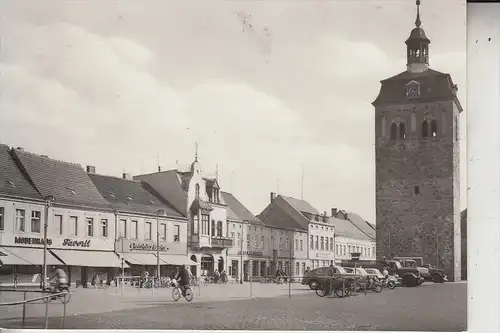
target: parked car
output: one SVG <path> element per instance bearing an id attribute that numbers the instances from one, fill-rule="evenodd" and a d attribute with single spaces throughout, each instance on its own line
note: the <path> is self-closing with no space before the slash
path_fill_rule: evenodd
<path id="1" fill-rule="evenodd" d="M 331 267 L 321 267 L 312 270 L 306 274 L 303 278 L 301 282 L 302 285 L 307 285 L 313 290 L 317 289 L 318 286 L 326 283 L 328 278 L 328 271 Z M 348 280 L 354 279 L 354 273 L 348 273 L 343 267 L 335 266 L 333 286 L 334 289 L 342 287 L 343 281 L 344 280 L 346 284 Z"/>
<path id="2" fill-rule="evenodd" d="M 429 270 L 430 276 L 430 280 L 436 283 L 443 283 L 448 281 L 447 275 L 446 275 L 442 269 L 440 269 L 436 268 L 431 265 L 427 264 L 427 265 L 422 266 L 425 267 Z"/>
<path id="3" fill-rule="evenodd" d="M 380 280 L 384 279 L 384 276 L 378 269 L 374 268 L 365 268 L 365 270 L 368 274 L 376 277 Z"/>
<path id="4" fill-rule="evenodd" d="M 397 275 L 402 278 L 403 285 L 407 287 L 413 287 L 421 285 L 425 281 L 421 274 L 420 270 L 415 267 L 402 267 L 400 260 L 381 260 L 377 261 L 363 262 L 362 264 L 363 268 L 373 268 L 377 269 L 381 272 L 386 266 L 390 275 Z M 354 263 L 346 263 L 343 267 L 354 267 Z"/>
<path id="5" fill-rule="evenodd" d="M 423 257 L 396 257 L 395 260 L 399 260 L 403 266 L 408 267 L 417 267 L 421 271 L 422 275 L 426 281 L 431 281 L 437 283 L 442 283 L 448 281 L 447 277 L 443 270 L 436 268 L 429 264 L 423 264 Z"/>

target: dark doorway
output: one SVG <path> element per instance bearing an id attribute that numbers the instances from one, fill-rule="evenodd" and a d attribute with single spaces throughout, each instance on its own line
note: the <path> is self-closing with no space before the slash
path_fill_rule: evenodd
<path id="1" fill-rule="evenodd" d="M 194 275 L 192 276 L 197 276 L 197 267 L 196 265 L 192 265 L 190 266 L 191 272 Z M 197 259 L 195 255 L 192 255 L 190 258 L 192 261 L 197 263 Z"/>

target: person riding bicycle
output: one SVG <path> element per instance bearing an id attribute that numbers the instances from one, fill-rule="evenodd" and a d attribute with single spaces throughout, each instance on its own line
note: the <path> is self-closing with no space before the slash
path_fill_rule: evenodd
<path id="1" fill-rule="evenodd" d="M 55 279 L 55 282 L 54 287 L 55 291 L 60 292 L 61 290 L 61 286 L 67 286 L 68 284 L 68 278 L 65 271 L 62 268 L 55 266 L 52 268 L 54 275 L 48 280 L 52 280 Z"/>
<path id="2" fill-rule="evenodd" d="M 177 281 L 182 292 L 182 295 L 185 296 L 186 285 L 187 286 L 191 285 L 190 284 L 190 272 L 186 267 L 185 265 L 182 265 L 175 279 Z"/>

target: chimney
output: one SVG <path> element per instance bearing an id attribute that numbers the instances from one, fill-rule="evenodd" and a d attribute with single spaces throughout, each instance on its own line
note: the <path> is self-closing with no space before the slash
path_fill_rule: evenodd
<path id="1" fill-rule="evenodd" d="M 276 197 L 276 193 L 272 192 L 270 194 L 270 200 L 271 204 L 275 199 Z"/>
<path id="2" fill-rule="evenodd" d="M 21 147 L 17 147 L 16 149 L 20 151 L 24 151 L 25 150 Z"/>
<path id="3" fill-rule="evenodd" d="M 87 173 L 91 173 L 95 174 L 96 173 L 96 169 L 95 166 L 92 166 L 88 165 L 87 167 L 86 165 L 86 169 Z"/>
<path id="4" fill-rule="evenodd" d="M 131 174 L 127 173 L 123 173 L 123 179 L 128 180 L 132 180 L 132 178 Z"/>
<path id="5" fill-rule="evenodd" d="M 161 168 L 162 167 L 158 166 L 158 172 L 161 172 Z"/>
<path id="6" fill-rule="evenodd" d="M 336 217 L 338 210 L 337 208 L 333 208 L 331 209 L 332 217 Z"/>
<path id="7" fill-rule="evenodd" d="M 328 221 L 327 213 L 328 212 L 324 211 L 323 218 L 323 222 L 327 223 L 326 222 Z"/>

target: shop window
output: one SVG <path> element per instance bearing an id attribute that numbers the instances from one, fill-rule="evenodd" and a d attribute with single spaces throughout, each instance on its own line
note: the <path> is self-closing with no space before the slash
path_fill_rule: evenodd
<path id="1" fill-rule="evenodd" d="M 131 239 L 136 240 L 138 237 L 138 221 L 131 221 Z M 126 231 L 124 234 L 124 238 L 126 238 Z"/>
<path id="2" fill-rule="evenodd" d="M 78 236 L 78 218 L 75 216 L 70 216 L 69 220 L 70 222 L 70 235 L 73 236 Z"/>
<path id="3" fill-rule="evenodd" d="M 180 242 L 180 226 L 178 225 L 174 225 L 174 242 Z"/>
<path id="4" fill-rule="evenodd" d="M 31 214 L 31 232 L 34 233 L 40 233 L 41 231 L 41 212 L 39 211 L 32 211 Z"/>
<path id="5" fill-rule="evenodd" d="M 89 237 L 93 237 L 94 235 L 94 222 L 93 218 L 86 218 L 86 226 L 87 236 Z"/>
<path id="6" fill-rule="evenodd" d="M 4 230 L 5 227 L 4 222 L 4 207 L 0 207 L 0 230 Z"/>
<path id="7" fill-rule="evenodd" d="M 56 230 L 57 234 L 59 235 L 63 235 L 63 216 L 61 215 L 54 215 L 54 223 Z"/>
<path id="8" fill-rule="evenodd" d="M 101 219 L 101 236 L 106 238 L 107 236 L 108 238 L 108 223 L 107 219 Z"/>
<path id="9" fill-rule="evenodd" d="M 20 209 L 16 209 L 16 231 L 19 231 L 24 232 L 25 230 L 25 210 Z"/>
<path id="10" fill-rule="evenodd" d="M 163 224 L 160 224 L 160 238 L 162 241 L 166 241 L 167 239 L 167 227 L 165 223 L 161 223 Z"/>
<path id="11" fill-rule="evenodd" d="M 152 223 L 150 222 L 146 222 L 145 225 L 144 239 L 147 240 L 151 240 L 152 238 Z"/>

